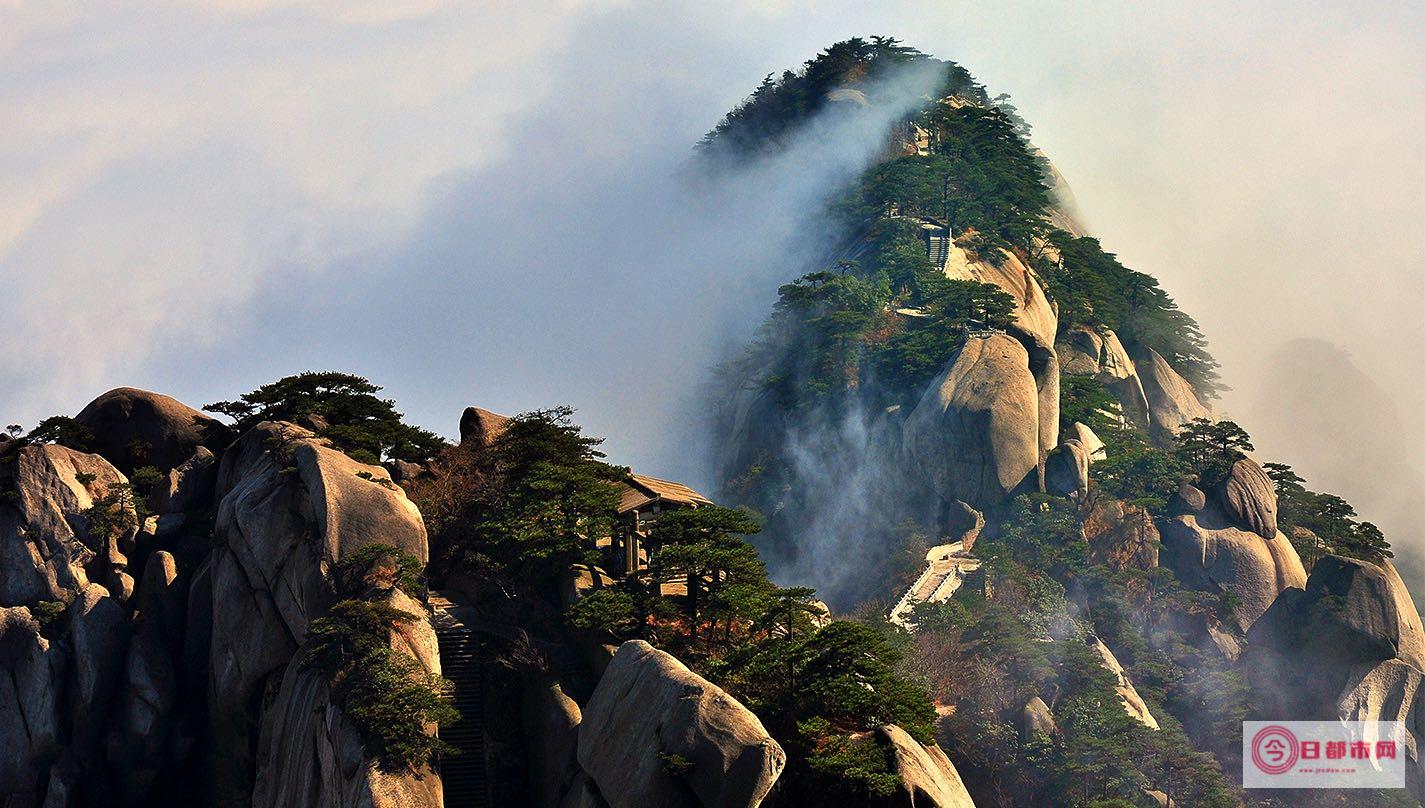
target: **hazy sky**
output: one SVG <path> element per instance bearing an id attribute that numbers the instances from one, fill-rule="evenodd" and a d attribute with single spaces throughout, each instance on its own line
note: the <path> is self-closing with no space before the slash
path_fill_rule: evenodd
<path id="1" fill-rule="evenodd" d="M 1074 190 L 1089 226 L 1129 265 L 1155 275 L 1202 324 L 1233 388 L 1224 407 L 1270 425 L 1246 423 L 1272 457 L 1292 462 L 1292 444 L 1313 442 L 1308 477 L 1332 476 L 1330 419 L 1301 417 L 1302 407 L 1333 407 L 1332 374 L 1289 396 L 1272 382 L 1284 347 L 1311 336 L 1344 351 L 1398 415 L 1380 467 L 1416 466 L 1425 433 L 1425 4 L 1403 3 L 853 3 L 673 3 L 265 2 L 254 0 L 96 3 L 0 0 L 0 323 L 0 419 L 29 425 L 121 383 L 166 391 L 197 406 L 304 368 L 350 369 L 383 384 L 414 420 L 449 435 L 467 403 L 507 411 L 571 402 L 617 458 L 655 473 L 699 474 L 677 431 L 710 362 L 757 324 L 786 268 L 770 259 L 798 238 L 772 211 L 814 196 L 856 163 L 819 160 L 774 167 L 798 192 L 731 187 L 731 215 L 713 199 L 684 199 L 674 179 L 693 142 L 761 79 L 848 35 L 887 34 L 967 67 L 994 92 L 1008 92 Z M 1332 484 L 1353 499 L 1383 485 L 1415 488 L 1419 479 L 1351 473 Z"/>

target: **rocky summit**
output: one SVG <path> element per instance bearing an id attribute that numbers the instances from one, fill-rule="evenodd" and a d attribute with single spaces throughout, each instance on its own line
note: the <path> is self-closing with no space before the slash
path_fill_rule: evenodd
<path id="1" fill-rule="evenodd" d="M 785 255 L 783 283 L 764 323 L 707 381 L 700 425 L 714 454 L 698 487 L 608 457 L 563 406 L 505 415 L 473 405 L 449 415 L 453 442 L 408 421 L 368 378 L 336 371 L 302 372 L 205 406 L 127 386 L 0 438 L 0 804 L 10 808 L 197 806 L 392 808 L 726 808 L 1074 806 L 1413 805 L 1425 794 L 1425 628 L 1382 530 L 1253 445 L 1249 432 L 1219 409 L 1217 363 L 1197 322 L 1149 275 L 1126 266 L 1080 222 L 1067 187 L 1014 107 L 962 68 L 885 37 L 840 41 L 797 68 L 772 74 L 695 146 L 689 182 L 753 170 L 813 134 L 853 130 L 867 159 L 827 197 L 798 212 L 809 242 Z M 1241 788 L 1242 725 L 1245 720 L 1402 721 L 1407 789 L 1279 795 Z"/>

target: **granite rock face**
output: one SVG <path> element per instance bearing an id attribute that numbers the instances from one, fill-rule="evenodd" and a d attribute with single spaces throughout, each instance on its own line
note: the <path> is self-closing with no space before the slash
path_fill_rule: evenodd
<path id="1" fill-rule="evenodd" d="M 1277 496 L 1272 482 L 1263 468 L 1251 459 L 1245 458 L 1236 461 L 1223 481 L 1217 494 L 1225 512 L 1238 525 L 1268 539 L 1274 538 L 1277 533 Z"/>
<path id="2" fill-rule="evenodd" d="M 94 434 L 94 450 L 127 474 L 141 466 L 154 466 L 161 472 L 167 472 L 188 460 L 200 446 L 218 454 L 235 437 L 230 428 L 215 419 L 168 396 L 134 388 L 118 388 L 104 393 L 81 410 L 76 419 Z"/>
<path id="3" fill-rule="evenodd" d="M 1161 443 L 1168 443 L 1181 427 L 1191 421 L 1200 418 L 1215 420 L 1213 409 L 1202 401 L 1197 392 L 1161 355 L 1151 349 L 1144 349 L 1135 359 L 1135 366 L 1145 394 L 1149 410 L 1150 434 Z"/>
<path id="4" fill-rule="evenodd" d="M 92 580 L 110 583 L 127 570 L 127 557 L 139 527 L 132 502 L 116 502 L 106 513 L 112 526 L 96 530 L 87 511 L 128 479 L 102 457 L 55 445 L 31 445 L 20 448 L 6 468 L 0 470 L 0 488 L 14 492 L 10 504 L 0 503 L 0 606 L 34 605 L 41 601 L 65 601 Z"/>
<path id="5" fill-rule="evenodd" d="M 710 808 L 754 808 L 761 803 L 785 767 L 785 754 L 754 714 L 725 692 L 688 669 L 674 657 L 635 639 L 622 645 L 604 673 L 583 712 L 578 741 L 578 762 L 613 808 L 669 808 L 691 806 Z M 664 762 L 672 755 L 690 762 L 687 772 L 671 773 Z"/>
<path id="6" fill-rule="evenodd" d="M 330 704 L 323 683 L 294 669 L 292 661 L 303 643 L 310 620 L 323 614 L 338 597 L 329 571 L 342 557 L 369 545 L 391 545 L 425 563 L 428 554 L 426 531 L 419 512 L 383 468 L 356 462 L 299 426 L 267 421 L 248 431 L 225 453 L 218 472 L 217 491 L 221 499 L 215 529 L 219 544 L 210 557 L 208 602 L 200 606 L 210 614 L 210 708 L 216 748 L 231 762 L 214 785 L 220 798 L 241 800 L 259 784 L 263 798 L 285 799 L 321 782 L 320 794 L 365 794 L 367 788 L 396 789 L 403 797 L 429 799 L 429 784 L 404 791 L 368 765 L 348 766 L 355 754 L 340 711 Z M 268 721 L 280 721 L 299 737 L 328 739 L 326 748 L 341 764 L 311 756 L 289 767 L 275 753 L 254 761 L 252 727 L 270 736 Z M 278 694 L 258 716 L 251 714 L 263 691 Z M 424 657 L 435 658 L 433 633 Z M 282 744 L 275 742 L 257 748 L 260 755 Z M 339 771 L 346 778 L 339 783 L 330 779 Z"/>
<path id="7" fill-rule="evenodd" d="M 1288 539 L 1279 533 L 1269 540 L 1234 525 L 1212 502 L 1202 512 L 1160 519 L 1158 525 L 1162 540 L 1161 561 L 1188 587 L 1205 590 L 1222 589 L 1232 592 L 1239 602 L 1234 614 L 1241 628 L 1246 630 L 1271 606 L 1281 592 L 1289 588 L 1305 588 L 1306 573 L 1298 555 Z"/>
<path id="8" fill-rule="evenodd" d="M 1039 392 L 1029 366 L 1029 354 L 1021 343 L 1005 334 L 993 334 L 984 338 L 970 339 L 932 383 L 903 426 L 904 442 L 910 463 L 924 475 L 933 489 L 945 500 L 960 500 L 980 510 L 1003 500 L 1037 470 L 1040 453 L 1039 422 Z"/>
<path id="9" fill-rule="evenodd" d="M 894 756 L 895 772 L 900 779 L 900 788 L 889 804 L 909 808 L 974 808 L 974 803 L 955 767 L 938 745 L 923 745 L 898 726 L 890 724 L 881 727 L 875 732 L 876 741 L 890 748 Z"/>

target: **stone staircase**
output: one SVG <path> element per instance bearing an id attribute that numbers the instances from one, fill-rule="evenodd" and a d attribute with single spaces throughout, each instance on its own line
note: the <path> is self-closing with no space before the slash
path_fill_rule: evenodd
<path id="1" fill-rule="evenodd" d="M 429 600 L 433 609 L 433 622 L 438 640 L 443 675 L 453 686 L 454 705 L 461 715 L 460 721 L 440 730 L 439 738 L 459 750 L 459 754 L 441 756 L 437 764 L 443 783 L 445 804 L 454 808 L 494 808 L 494 797 L 486 746 L 485 707 L 485 666 L 483 662 L 481 635 L 461 620 L 456 605 L 438 593 L 432 592 Z"/>
<path id="2" fill-rule="evenodd" d="M 952 240 L 943 236 L 936 236 L 932 235 L 927 237 L 928 241 L 927 246 L 928 258 L 934 267 L 942 269 L 948 259 Z"/>

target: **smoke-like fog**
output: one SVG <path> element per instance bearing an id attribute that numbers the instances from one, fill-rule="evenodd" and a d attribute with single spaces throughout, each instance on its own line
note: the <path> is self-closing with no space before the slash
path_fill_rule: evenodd
<path id="1" fill-rule="evenodd" d="M 350 369 L 382 382 L 414 420 L 449 435 L 466 403 L 512 412 L 567 401 L 616 458 L 652 473 L 709 482 L 692 427 L 710 404 L 698 399 L 709 365 L 744 342 L 817 234 L 795 229 L 828 188 L 867 158 L 888 109 L 826 127 L 782 161 L 713 185 L 689 186 L 690 145 L 766 74 L 794 66 L 837 38 L 883 32 L 965 65 L 994 92 L 1008 92 L 1074 190 L 1090 227 L 1129 265 L 1155 275 L 1203 325 L 1233 390 L 1223 402 L 1271 459 L 1292 463 L 1316 487 L 1345 495 L 1407 555 L 1421 546 L 1419 469 L 1423 461 L 1425 266 L 1425 10 L 1417 3 L 1377 4 L 1369 13 L 1336 4 L 1034 4 L 848 3 L 510 3 L 188 0 L 128 7 L 0 3 L 0 315 L 0 417 L 29 424 L 122 383 L 164 390 L 195 404 L 232 396 L 282 374 L 315 367 Z M 1318 338 L 1349 353 L 1352 367 L 1291 346 Z"/>

